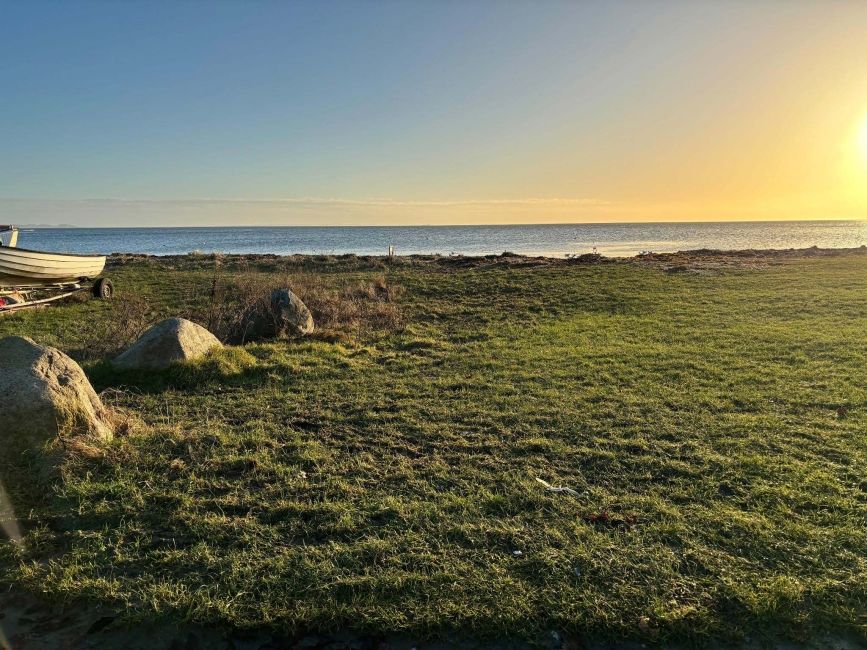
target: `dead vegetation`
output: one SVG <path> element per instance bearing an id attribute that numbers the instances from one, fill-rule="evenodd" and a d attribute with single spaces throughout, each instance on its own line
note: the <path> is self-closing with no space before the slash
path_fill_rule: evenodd
<path id="1" fill-rule="evenodd" d="M 202 324 L 224 342 L 231 342 L 239 331 L 248 331 L 249 319 L 268 315 L 271 308 L 271 294 L 274 289 L 288 288 L 300 298 L 312 313 L 316 326 L 316 336 L 324 339 L 375 331 L 396 331 L 403 326 L 404 320 L 397 302 L 403 291 L 402 287 L 390 283 L 382 276 L 370 281 L 359 281 L 337 285 L 327 283 L 321 275 L 310 273 L 296 273 L 279 276 L 251 271 L 222 275 L 215 272 L 208 295 L 207 302 L 184 316 Z"/>
<path id="2" fill-rule="evenodd" d="M 86 324 L 91 331 L 86 348 L 76 351 L 73 356 L 81 360 L 88 361 L 112 357 L 119 353 L 135 341 L 146 328 L 153 323 L 156 315 L 150 303 L 138 293 L 124 293 L 111 301 L 112 318 L 100 319 L 96 322 Z"/>
<path id="3" fill-rule="evenodd" d="M 225 269 L 218 259 L 211 261 L 213 270 L 210 278 L 185 288 L 178 305 L 169 312 L 165 308 L 163 300 L 155 300 L 142 293 L 130 291 L 121 292 L 107 306 L 111 316 L 85 325 L 89 329 L 87 347 L 71 351 L 74 358 L 86 362 L 112 358 L 133 343 L 148 327 L 165 318 L 175 316 L 186 318 L 204 326 L 223 342 L 234 344 L 265 339 L 261 337 L 238 336 L 239 332 L 249 332 L 251 319 L 267 318 L 271 309 L 271 294 L 274 289 L 288 288 L 304 302 L 312 314 L 316 328 L 313 337 L 318 339 L 347 341 L 364 334 L 394 332 L 403 328 L 405 320 L 399 304 L 404 289 L 383 276 L 350 280 L 346 278 L 337 279 L 334 275 L 309 272 L 275 273 L 252 269 Z"/>

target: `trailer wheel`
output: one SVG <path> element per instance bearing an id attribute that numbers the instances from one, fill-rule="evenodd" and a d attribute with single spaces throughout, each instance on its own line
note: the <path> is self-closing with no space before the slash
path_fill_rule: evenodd
<path id="1" fill-rule="evenodd" d="M 93 285 L 92 292 L 94 297 L 103 300 L 108 300 L 112 298 L 114 294 L 114 290 L 112 282 L 107 278 L 101 278 Z"/>

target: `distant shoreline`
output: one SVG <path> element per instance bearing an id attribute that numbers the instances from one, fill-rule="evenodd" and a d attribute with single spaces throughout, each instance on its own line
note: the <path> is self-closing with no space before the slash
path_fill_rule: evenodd
<path id="1" fill-rule="evenodd" d="M 192 252 L 180 254 L 154 254 L 114 252 L 108 255 L 109 263 L 121 264 L 137 260 L 154 259 L 161 260 L 214 259 L 236 262 L 254 262 L 262 260 L 314 260 L 319 262 L 356 260 L 377 263 L 394 263 L 398 265 L 407 263 L 475 266 L 491 262 L 519 266 L 535 265 L 580 264 L 632 262 L 680 262 L 725 261 L 730 263 L 825 257 L 867 256 L 867 244 L 858 247 L 838 248 L 827 248 L 813 247 L 782 249 L 749 249 L 729 250 L 704 248 L 672 252 L 651 252 L 620 256 L 608 256 L 598 253 L 587 253 L 567 256 L 531 255 L 506 252 L 486 255 L 442 254 L 372 255 L 346 253 L 333 255 L 301 253 L 289 254 L 267 253 L 246 253 Z"/>
<path id="2" fill-rule="evenodd" d="M 89 227 L 72 225 L 73 224 L 13 224 L 20 230 L 33 230 L 44 229 L 48 230 L 53 229 L 89 229 Z"/>

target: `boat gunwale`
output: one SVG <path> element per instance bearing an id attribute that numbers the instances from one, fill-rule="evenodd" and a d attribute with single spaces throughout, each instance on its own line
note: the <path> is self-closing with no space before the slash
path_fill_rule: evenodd
<path id="1" fill-rule="evenodd" d="M 64 256 L 66 257 L 83 258 L 93 259 L 98 258 L 107 258 L 107 255 L 97 254 L 86 254 L 68 253 L 48 251 L 42 251 L 18 247 L 0 246 L 0 254 L 4 251 L 21 251 L 29 253 Z"/>
<path id="2" fill-rule="evenodd" d="M 78 258 L 65 259 L 61 260 L 45 260 L 36 258 L 24 257 L 11 258 L 0 255 L 0 269 L 7 268 L 43 273 L 53 270 L 73 270 L 78 268 L 87 269 L 98 267 L 105 267 L 106 261 L 101 258 L 95 258 L 91 260 L 82 260 Z"/>

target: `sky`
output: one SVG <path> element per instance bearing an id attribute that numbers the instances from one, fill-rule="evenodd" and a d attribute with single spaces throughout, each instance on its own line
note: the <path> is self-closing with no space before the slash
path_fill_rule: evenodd
<path id="1" fill-rule="evenodd" d="M 54 2 L 0 0 L 0 222 L 72 224 L 86 226 L 441 224 L 808 219 L 867 219 L 867 2 L 777 0 L 569 2 L 449 0 L 273 2 Z"/>

